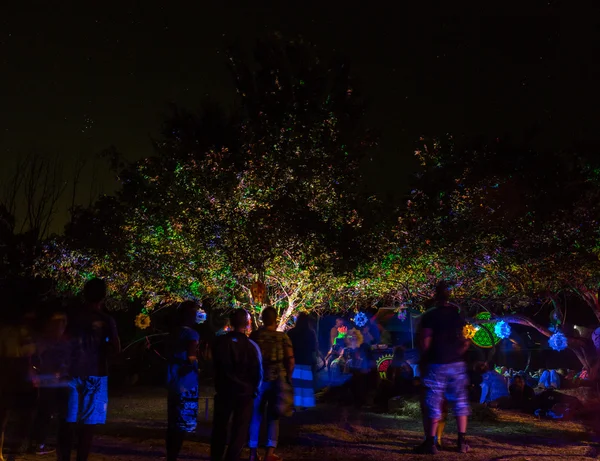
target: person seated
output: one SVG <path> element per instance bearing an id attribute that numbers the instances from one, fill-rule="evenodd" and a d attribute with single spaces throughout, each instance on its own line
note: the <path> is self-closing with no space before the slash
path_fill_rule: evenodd
<path id="1" fill-rule="evenodd" d="M 558 373 L 554 370 L 545 370 L 541 375 L 538 383 L 538 387 L 545 389 L 560 389 L 560 379 Z"/>
<path id="2" fill-rule="evenodd" d="M 483 373 L 481 386 L 482 390 L 480 401 L 481 404 L 490 404 L 495 405 L 494 402 L 501 398 L 509 395 L 507 382 L 504 376 L 494 370 L 489 370 L 487 366 L 483 368 L 488 370 Z"/>
<path id="3" fill-rule="evenodd" d="M 392 390 L 393 396 L 408 394 L 412 392 L 413 388 L 414 372 L 412 367 L 405 359 L 405 352 L 403 347 L 399 346 L 395 348 L 394 353 L 390 367 L 386 370 L 386 378 L 392 385 Z"/>
<path id="4" fill-rule="evenodd" d="M 526 412 L 531 412 L 534 410 L 533 405 L 535 394 L 533 388 L 527 385 L 522 375 L 517 375 L 513 381 L 509 388 L 510 398 L 510 406 L 511 408 Z"/>

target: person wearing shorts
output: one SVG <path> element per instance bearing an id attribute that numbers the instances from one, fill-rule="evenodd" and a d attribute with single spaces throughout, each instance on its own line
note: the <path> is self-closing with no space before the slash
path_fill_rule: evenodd
<path id="1" fill-rule="evenodd" d="M 464 355 L 469 345 L 462 332 L 465 323 L 460 314 L 457 307 L 449 304 L 449 291 L 446 284 L 442 282 L 436 288 L 435 307 L 424 314 L 421 323 L 420 345 L 424 362 L 428 365 L 423 379 L 424 391 L 424 427 L 426 439 L 422 444 L 415 448 L 415 452 L 421 454 L 436 454 L 438 450 L 435 443 L 435 438 L 439 424 L 443 417 L 443 411 L 445 400 L 453 410 L 457 421 L 458 433 L 458 450 L 462 453 L 468 452 L 469 448 L 466 442 L 466 433 L 468 418 L 470 411 L 468 396 L 469 379 Z"/>
<path id="2" fill-rule="evenodd" d="M 115 321 L 102 310 L 107 291 L 105 282 L 100 279 L 92 279 L 85 284 L 84 291 L 85 304 L 70 318 L 68 331 L 70 334 L 73 347 L 73 354 L 70 374 L 63 398 L 58 440 L 58 461 L 70 461 L 73 438 L 77 431 L 77 461 L 87 461 L 90 453 L 95 427 L 106 422 L 108 399 L 108 360 L 120 352 L 120 344 Z"/>

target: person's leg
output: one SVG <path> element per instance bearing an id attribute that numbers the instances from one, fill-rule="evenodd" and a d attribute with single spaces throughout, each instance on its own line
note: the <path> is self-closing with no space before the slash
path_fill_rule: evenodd
<path id="1" fill-rule="evenodd" d="M 448 403 L 444 400 L 442 408 L 442 416 L 437 426 L 436 433 L 436 443 L 440 446 L 442 446 L 442 439 L 446 424 L 448 415 Z"/>
<path id="2" fill-rule="evenodd" d="M 233 417 L 229 444 L 225 458 L 225 461 L 237 461 L 240 459 L 241 453 L 248 440 L 248 433 L 251 419 L 253 415 L 254 399 L 247 397 L 242 397 L 236 400 L 233 412 Z"/>
<path id="3" fill-rule="evenodd" d="M 210 455 L 212 461 L 222 461 L 227 441 L 227 433 L 228 425 L 231 414 L 232 408 L 230 400 L 231 396 L 224 396 L 217 394 L 214 400 L 214 409 L 213 426 L 211 438 L 211 444 Z"/>
<path id="4" fill-rule="evenodd" d="M 81 424 L 78 428 L 77 456 L 76 459 L 78 461 L 88 461 L 89 455 L 91 452 L 93 437 L 95 432 L 96 426 L 95 424 Z"/>
<path id="5" fill-rule="evenodd" d="M 71 453 L 73 445 L 75 432 L 75 428 L 76 424 L 67 422 L 62 419 L 59 424 L 57 447 L 57 461 L 71 461 Z"/>
<path id="6" fill-rule="evenodd" d="M 266 396 L 267 406 L 267 432 L 266 455 L 267 459 L 275 454 L 275 450 L 278 444 L 279 428 L 279 416 L 277 408 L 278 397 L 278 389 L 276 383 L 272 382 Z"/>
<path id="7" fill-rule="evenodd" d="M 249 441 L 248 445 L 251 451 L 251 457 L 256 458 L 261 424 L 267 401 L 266 396 L 270 383 L 268 382 L 262 382 L 259 394 L 254 400 L 253 409 L 249 432 Z"/>
<path id="8" fill-rule="evenodd" d="M 441 418 L 444 392 L 446 384 L 445 379 L 441 365 L 431 365 L 423 382 L 425 390 L 423 405 L 424 414 L 423 418 L 423 422 L 425 437 L 425 441 L 420 445 L 415 448 L 415 452 L 421 454 L 434 454 L 438 451 L 435 445 L 435 440 L 438 424 Z"/>
<path id="9" fill-rule="evenodd" d="M 457 423 L 458 437 L 458 448 L 460 452 L 465 453 L 469 451 L 469 447 L 466 442 L 466 435 L 468 420 L 470 413 L 470 407 L 468 397 L 468 392 L 469 378 L 467 372 L 467 368 L 465 363 L 459 363 L 449 366 L 448 373 L 448 384 L 446 394 L 448 401 L 453 407 Z"/>
<path id="10" fill-rule="evenodd" d="M 49 388 L 41 388 L 40 394 L 31 437 L 33 443 L 35 443 L 38 454 L 45 454 L 49 453 L 46 443 L 52 417 L 57 407 L 57 403 L 60 397 L 55 389 Z"/>
<path id="11" fill-rule="evenodd" d="M 79 418 L 80 426 L 78 430 L 77 461 L 87 461 L 90 453 L 96 426 L 105 424 L 107 411 L 108 399 L 108 377 L 104 376 L 99 377 L 95 376 L 91 376 L 80 382 L 81 404 Z"/>
<path id="12" fill-rule="evenodd" d="M 170 427 L 167 429 L 166 442 L 166 457 L 167 461 L 177 461 L 180 452 L 182 448 L 185 437 L 185 432 L 181 431 L 175 427 Z"/>

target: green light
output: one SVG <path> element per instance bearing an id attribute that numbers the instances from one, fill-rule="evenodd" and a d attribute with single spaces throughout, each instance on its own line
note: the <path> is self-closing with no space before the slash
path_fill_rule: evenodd
<path id="1" fill-rule="evenodd" d="M 479 325 L 480 328 L 472 339 L 473 343 L 482 348 L 490 348 L 497 344 L 501 339 L 495 334 L 494 327 L 494 323 L 485 323 Z M 486 320 L 491 319 L 491 314 L 487 312 L 483 312 L 475 316 L 476 319 L 482 320 Z"/>

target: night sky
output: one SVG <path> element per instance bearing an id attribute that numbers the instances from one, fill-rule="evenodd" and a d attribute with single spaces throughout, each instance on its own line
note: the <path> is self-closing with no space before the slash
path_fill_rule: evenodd
<path id="1" fill-rule="evenodd" d="M 445 9 L 431 7 L 428 2 L 243 2 L 256 6 L 240 7 L 237 2 L 197 1 L 31 2 L 23 0 L 0 6 L 0 165 L 5 175 L 14 156 L 33 151 L 61 156 L 68 168 L 77 154 L 90 156 L 113 144 L 130 160 L 152 153 L 149 137 L 156 136 L 169 101 L 194 110 L 205 96 L 231 106 L 233 89 L 225 67 L 224 40 L 239 38 L 249 45 L 268 32 L 277 31 L 291 37 L 300 33 L 327 52 L 336 51 L 348 56 L 369 104 L 368 122 L 384 136 L 368 176 L 388 190 L 401 189 L 411 168 L 413 147 L 420 134 L 456 134 L 522 137 L 534 132 L 533 145 L 538 148 L 572 148 L 579 141 L 596 142 L 600 137 L 600 18 L 599 9 L 569 7 L 571 2 L 504 2 L 502 12 L 458 2 Z M 100 190 L 111 190 L 108 172 L 99 178 Z M 90 159 L 86 176 L 102 169 Z M 525 3 L 538 7 L 527 10 L 517 6 Z"/>

